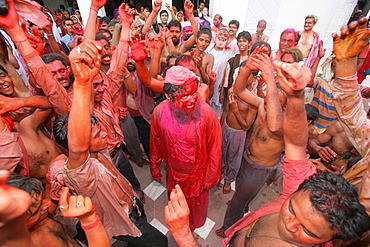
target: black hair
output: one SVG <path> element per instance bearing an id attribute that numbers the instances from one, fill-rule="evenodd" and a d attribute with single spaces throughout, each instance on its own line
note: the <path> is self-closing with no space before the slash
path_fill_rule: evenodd
<path id="1" fill-rule="evenodd" d="M 70 18 L 64 18 L 62 21 L 63 25 L 65 25 L 65 22 L 68 21 L 72 21 L 73 24 L 73 20 Z"/>
<path id="2" fill-rule="evenodd" d="M 166 13 L 168 17 L 168 12 L 167 11 L 163 9 L 162 11 L 161 9 L 159 16 L 163 15 L 162 14 L 162 13 Z"/>
<path id="3" fill-rule="evenodd" d="M 198 33 L 197 36 L 198 39 L 202 34 L 205 34 L 209 36 L 211 41 L 212 39 L 212 33 L 210 29 L 211 28 L 201 28 Z"/>
<path id="4" fill-rule="evenodd" d="M 180 52 L 176 51 L 172 51 L 166 58 L 166 62 L 168 66 L 168 64 L 170 59 L 173 58 L 177 58 L 182 55 Z"/>
<path id="5" fill-rule="evenodd" d="M 95 37 L 96 42 L 98 40 L 102 40 L 102 39 L 107 41 L 107 42 L 110 46 L 110 42 L 109 39 L 105 36 L 107 35 L 103 35 L 105 34 L 99 32 L 99 33 L 96 34 Z"/>
<path id="6" fill-rule="evenodd" d="M 182 28 L 181 23 L 177 20 L 172 19 L 167 25 L 167 26 L 169 30 L 172 26 L 176 27 L 180 27 L 179 28 L 181 32 Z"/>
<path id="7" fill-rule="evenodd" d="M 112 35 L 108 29 L 103 28 L 99 28 L 99 33 L 103 33 L 101 34 L 106 33 L 108 33 L 111 39 L 112 37 Z"/>
<path id="8" fill-rule="evenodd" d="M 303 190 L 309 193 L 309 197 L 314 208 L 329 222 L 331 230 L 335 232 L 333 239 L 341 239 L 345 241 L 352 241 L 360 238 L 364 233 L 370 229 L 370 218 L 362 204 L 358 200 L 358 195 L 357 188 L 351 184 L 343 177 L 331 172 L 323 172 L 314 175 L 300 185 L 297 191 Z"/>
<path id="9" fill-rule="evenodd" d="M 174 102 L 175 98 L 177 95 L 181 90 L 186 88 L 186 86 L 184 85 L 174 85 L 170 83 L 164 83 L 163 90 L 163 92 L 169 96 L 171 102 Z"/>
<path id="10" fill-rule="evenodd" d="M 110 21 L 108 25 L 108 27 L 114 26 L 113 27 L 118 23 L 120 22 L 117 21 Z"/>
<path id="11" fill-rule="evenodd" d="M 102 22 L 109 24 L 110 22 L 110 18 L 106 16 L 102 16 L 104 17 L 100 17 L 100 23 L 104 23 Z"/>
<path id="12" fill-rule="evenodd" d="M 3 72 L 7 75 L 9 75 L 7 70 L 1 65 L 0 66 L 0 70 L 5 71 Z"/>
<path id="13" fill-rule="evenodd" d="M 252 38 L 250 33 L 247 31 L 243 31 L 239 33 L 236 38 L 238 40 L 243 37 L 249 41 L 250 43 L 252 39 Z"/>
<path id="14" fill-rule="evenodd" d="M 314 122 L 318 119 L 319 115 L 319 111 L 317 107 L 311 104 L 305 104 L 305 108 L 306 112 L 307 120 L 312 120 L 310 121 Z"/>
<path id="15" fill-rule="evenodd" d="M 56 60 L 59 60 L 64 66 L 68 66 L 62 55 L 55 53 L 48 53 L 50 54 L 46 54 L 42 56 L 42 60 L 43 60 L 45 64 L 48 64 Z"/>
<path id="16" fill-rule="evenodd" d="M 269 43 L 263 41 L 259 41 L 255 43 L 254 44 L 251 49 L 251 53 L 258 47 L 263 45 L 267 47 L 269 50 L 268 56 L 272 55 L 271 54 L 271 47 Z"/>
<path id="17" fill-rule="evenodd" d="M 229 23 L 229 27 L 231 24 L 235 24 L 237 26 L 238 30 L 240 25 L 239 21 L 235 20 L 231 20 Z"/>
<path id="18" fill-rule="evenodd" d="M 25 191 L 31 195 L 32 197 L 36 194 L 39 194 L 43 192 L 43 187 L 41 181 L 35 178 L 25 177 L 19 175 L 14 173 L 13 173 L 9 176 L 7 184 L 14 187 Z"/>
<path id="19" fill-rule="evenodd" d="M 196 66 L 196 62 L 193 57 L 189 55 L 184 54 L 182 55 L 181 55 L 178 57 L 177 58 L 175 61 L 175 65 L 179 65 L 180 62 L 193 62 Z"/>
<path id="20" fill-rule="evenodd" d="M 68 150 L 68 129 L 69 113 L 65 115 L 58 117 L 55 122 L 53 126 L 53 134 L 57 143 L 63 147 Z M 91 115 L 91 128 L 95 127 L 93 126 L 100 123 L 99 122 L 97 118 L 93 115 Z"/>

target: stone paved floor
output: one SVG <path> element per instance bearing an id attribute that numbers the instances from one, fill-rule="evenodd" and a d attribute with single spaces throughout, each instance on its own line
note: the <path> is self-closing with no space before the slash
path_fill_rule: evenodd
<path id="1" fill-rule="evenodd" d="M 133 168 L 140 182 L 146 197 L 146 202 L 144 206 L 147 217 L 149 222 L 167 236 L 169 241 L 169 246 L 173 247 L 177 246 L 166 226 L 164 220 L 164 215 L 163 211 L 165 206 L 167 205 L 168 199 L 165 179 L 161 182 L 157 182 L 152 180 L 149 166 L 139 167 L 134 163 L 132 163 Z M 229 194 L 226 195 L 222 193 L 222 188 L 223 184 L 222 181 L 219 185 L 210 190 L 209 198 L 208 213 L 206 223 L 203 227 L 195 230 L 194 235 L 200 246 L 205 247 L 220 247 L 222 239 L 215 234 L 214 231 L 222 226 L 223 218 L 227 207 L 226 202 L 232 198 L 233 191 Z M 260 196 L 253 201 L 251 205 L 251 210 L 253 210 L 271 198 L 277 198 L 281 186 L 277 186 L 278 182 L 274 182 L 271 186 L 265 186 L 261 191 Z M 165 171 L 164 164 L 162 164 L 161 169 L 163 177 L 165 178 Z M 114 245 L 116 247 L 126 245 L 117 241 Z M 234 186 L 232 183 L 232 187 L 234 190 Z"/>

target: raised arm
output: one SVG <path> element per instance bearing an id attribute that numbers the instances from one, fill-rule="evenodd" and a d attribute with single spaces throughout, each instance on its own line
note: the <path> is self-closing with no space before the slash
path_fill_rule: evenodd
<path id="1" fill-rule="evenodd" d="M 282 137 L 283 125 L 283 118 L 282 107 L 279 98 L 278 91 L 273 74 L 273 68 L 269 57 L 266 53 L 262 53 L 250 57 L 254 66 L 262 72 L 262 78 L 265 82 L 267 84 L 267 88 L 265 100 L 266 106 L 266 116 L 267 126 L 270 132 L 279 137 Z"/>
<path id="2" fill-rule="evenodd" d="M 285 152 L 286 158 L 293 160 L 301 160 L 306 158 L 306 152 L 308 137 L 308 128 L 304 102 L 304 90 L 311 77 L 311 71 L 307 66 L 299 67 L 297 63 L 291 64 L 275 61 L 274 62 L 275 68 L 276 68 L 280 84 L 287 96 L 287 101 L 284 120 L 283 121 L 283 133 L 285 145 Z"/>
<path id="3" fill-rule="evenodd" d="M 191 0 L 185 0 L 184 4 L 184 8 L 186 15 L 187 15 L 192 27 L 193 33 L 193 34 L 188 40 L 183 43 L 180 50 L 179 51 L 180 53 L 184 53 L 192 48 L 196 40 L 197 35 L 199 30 L 197 20 L 196 22 L 195 18 L 193 14 L 194 8 L 193 2 L 192 4 Z"/>
<path id="4" fill-rule="evenodd" d="M 98 10 L 104 6 L 106 4 L 107 0 L 91 0 L 91 3 L 89 15 L 84 32 L 84 36 L 86 39 L 95 40 L 96 28 L 96 23 Z"/>
<path id="5" fill-rule="evenodd" d="M 142 84 L 154 92 L 158 93 L 162 93 L 164 82 L 158 80 L 151 77 L 148 71 L 144 62 L 147 56 L 147 52 L 145 44 L 145 41 L 141 41 L 139 37 L 132 37 L 132 42 L 130 45 L 131 47 L 132 57 L 135 61 L 136 65 L 137 73 Z"/>
<path id="6" fill-rule="evenodd" d="M 73 87 L 74 97 L 68 123 L 68 135 L 69 159 L 66 166 L 70 169 L 76 168 L 84 164 L 89 154 L 89 150 L 91 139 L 91 129 L 90 104 L 92 100 L 92 79 L 98 74 L 100 67 L 102 47 L 93 41 L 86 40 L 79 46 L 71 51 L 70 56 L 71 66 L 75 76 L 74 89 Z"/>
<path id="7" fill-rule="evenodd" d="M 130 39 L 130 28 L 133 21 L 133 12 L 130 8 L 128 4 L 122 3 L 119 8 L 119 13 L 122 22 L 121 25 L 122 26 L 119 43 L 112 55 L 111 63 L 109 69 L 107 73 L 108 77 L 112 80 L 113 83 L 111 88 L 107 88 L 109 89 L 114 99 L 122 84 L 124 77 L 125 69 L 128 56 L 128 51 L 129 45 L 128 43 Z"/>
<path id="8" fill-rule="evenodd" d="M 344 130 L 351 132 L 354 138 L 349 138 L 352 143 L 363 157 L 369 156 L 370 142 L 366 139 L 370 138 L 370 133 L 367 131 L 370 127 L 370 120 L 368 120 L 363 105 L 356 74 L 357 72 L 357 56 L 368 43 L 370 34 L 370 30 L 366 28 L 367 18 L 363 18 L 358 22 L 352 22 L 348 27 L 346 26 L 342 27 L 340 36 L 334 34 L 333 37 L 334 52 L 336 56 L 335 78 L 331 86 L 334 98 L 333 102 L 334 102 L 340 121 L 344 126 Z"/>
<path id="9" fill-rule="evenodd" d="M 153 9 L 145 23 L 142 30 L 142 34 L 145 34 L 150 30 L 151 26 L 155 20 L 157 16 L 159 11 L 161 10 L 162 4 L 162 0 L 155 0 L 153 3 Z"/>
<path id="10" fill-rule="evenodd" d="M 43 96 L 20 97 L 8 97 L 0 95 L 0 115 L 10 111 L 15 111 L 21 108 L 22 107 L 32 107 L 46 109 L 52 108 L 52 106 L 48 100 L 47 97 Z"/>
<path id="11" fill-rule="evenodd" d="M 151 77 L 156 78 L 158 77 L 156 76 L 160 73 L 161 61 L 160 63 L 161 55 L 162 51 L 165 45 L 164 38 L 165 40 L 166 33 L 168 33 L 168 28 L 163 28 L 162 27 L 160 35 L 156 35 L 152 33 L 148 33 L 146 36 L 146 41 L 149 48 L 151 57 L 150 68 L 150 73 Z"/>

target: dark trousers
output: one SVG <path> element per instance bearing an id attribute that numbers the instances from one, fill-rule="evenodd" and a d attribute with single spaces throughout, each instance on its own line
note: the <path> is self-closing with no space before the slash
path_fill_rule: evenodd
<path id="1" fill-rule="evenodd" d="M 249 204 L 254 198 L 265 183 L 272 177 L 276 175 L 277 166 L 271 167 L 266 167 L 258 164 L 252 161 L 244 154 L 241 165 L 236 180 L 236 187 L 235 192 L 225 214 L 223 226 L 223 230 L 227 229 L 243 217 L 244 213 L 248 207 Z"/>
<path id="2" fill-rule="evenodd" d="M 140 231 L 143 235 L 140 237 L 132 237 L 127 235 L 123 236 L 112 237 L 118 240 L 127 242 L 129 247 L 168 247 L 168 241 L 167 237 L 154 227 L 147 222 L 146 217 L 144 210 L 143 205 L 140 200 L 136 199 L 136 203 L 139 208 L 141 214 L 140 216 L 135 206 L 132 209 L 132 211 L 129 216 L 131 220 Z M 78 234 L 75 238 L 79 239 L 81 241 L 86 241 L 86 236 L 84 232 L 81 227 L 80 223 L 79 221 L 76 227 Z"/>
<path id="3" fill-rule="evenodd" d="M 141 197 L 143 196 L 143 193 L 141 189 L 140 183 L 137 178 L 130 163 L 128 159 L 124 153 L 121 147 L 117 149 L 117 153 L 112 157 L 112 161 L 115 166 L 122 175 L 130 182 L 133 187 L 134 191 Z"/>
<path id="4" fill-rule="evenodd" d="M 141 116 L 132 116 L 133 119 L 138 130 L 139 138 L 139 139 L 142 144 L 144 148 L 144 150 L 149 160 L 150 158 L 149 142 L 150 138 L 150 124 Z"/>
<path id="5" fill-rule="evenodd" d="M 154 227 L 147 222 L 144 210 L 142 203 L 138 200 L 136 200 L 141 213 L 140 217 L 136 208 L 133 207 L 130 217 L 131 220 L 142 233 L 142 237 L 132 237 L 127 235 L 125 236 L 118 236 L 114 237 L 115 239 L 129 243 L 129 247 L 168 247 L 168 238 L 164 235 Z"/>

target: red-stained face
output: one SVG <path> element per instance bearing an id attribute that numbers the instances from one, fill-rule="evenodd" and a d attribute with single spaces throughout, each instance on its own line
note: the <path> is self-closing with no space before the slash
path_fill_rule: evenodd
<path id="1" fill-rule="evenodd" d="M 191 111 L 195 108 L 195 104 L 198 99 L 197 90 L 198 87 L 196 81 L 194 81 L 194 82 L 188 85 L 186 85 L 186 89 L 182 91 L 182 93 L 175 98 L 175 102 L 174 102 L 176 107 L 182 109 L 186 111 Z"/>
<path id="2" fill-rule="evenodd" d="M 59 60 L 54 60 L 46 65 L 55 79 L 66 89 L 68 89 L 71 85 L 71 83 L 69 75 L 70 70 L 69 66 L 64 66 L 63 63 Z"/>
<path id="3" fill-rule="evenodd" d="M 329 222 L 325 219 L 323 215 L 314 208 L 309 197 L 309 192 L 300 190 L 289 197 L 282 206 L 279 216 L 278 225 L 279 236 L 284 240 L 296 245 L 301 246 L 302 244 L 313 245 L 326 242 L 332 239 L 336 233 L 330 229 Z"/>
<path id="4" fill-rule="evenodd" d="M 104 65 L 110 65 L 111 61 L 112 51 L 110 43 L 109 43 L 104 39 L 96 40 L 96 42 L 97 42 L 103 47 L 102 52 L 102 58 L 101 63 Z"/>
<path id="5" fill-rule="evenodd" d="M 48 213 L 48 209 L 50 205 L 50 201 L 44 200 L 43 201 L 42 193 L 38 193 L 33 195 L 31 200 L 32 202 L 31 206 L 29 208 L 26 213 L 26 225 L 29 229 L 30 228 L 36 225 L 47 217 Z"/>
<path id="6" fill-rule="evenodd" d="M 93 83 L 94 93 L 94 101 L 97 102 L 101 102 L 102 98 L 103 100 L 104 89 L 105 91 L 104 81 L 101 75 L 99 73 L 98 75 L 94 77 L 92 83 Z"/>
<path id="7" fill-rule="evenodd" d="M 281 52 L 284 52 L 286 49 L 297 45 L 296 38 L 295 40 L 295 35 L 291 32 L 287 32 L 289 33 L 285 33 L 281 36 L 279 44 L 279 48 Z"/>
<path id="8" fill-rule="evenodd" d="M 221 19 L 220 19 L 218 14 L 217 13 L 214 17 L 213 21 L 214 25 L 214 26 L 218 27 L 221 23 Z"/>

